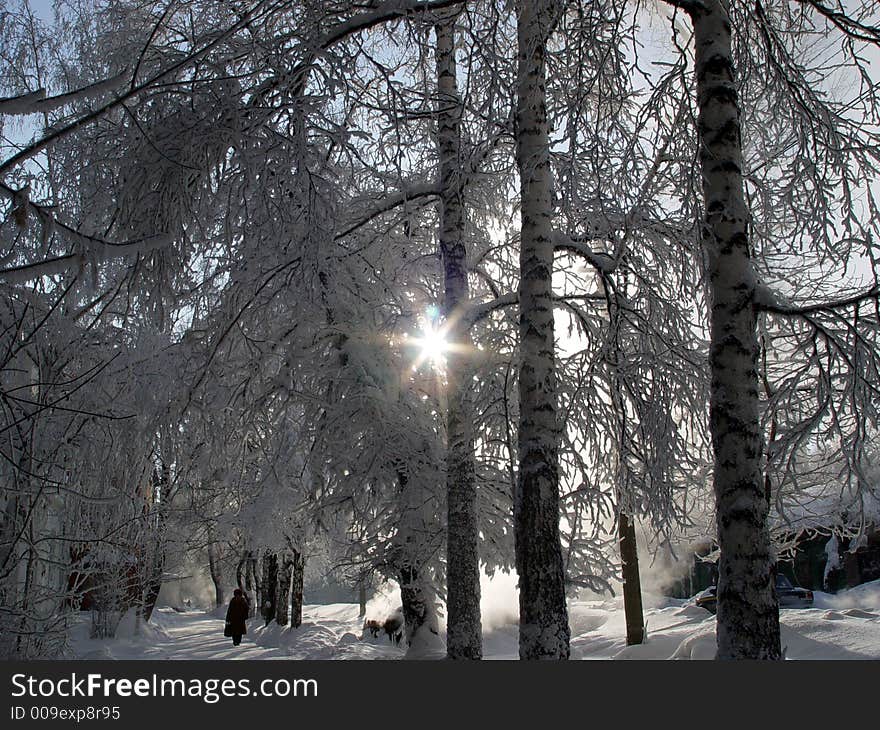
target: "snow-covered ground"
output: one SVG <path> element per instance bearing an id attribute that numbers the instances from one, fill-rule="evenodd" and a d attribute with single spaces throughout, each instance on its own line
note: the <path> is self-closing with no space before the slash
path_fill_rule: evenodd
<path id="1" fill-rule="evenodd" d="M 403 659 L 406 648 L 391 644 L 387 638 L 363 637 L 363 621 L 355 604 L 306 605 L 303 625 L 298 629 L 263 627 L 261 619 L 252 620 L 240 647 L 233 647 L 230 639 L 223 637 L 223 619 L 204 611 L 179 612 L 169 608 L 158 608 L 149 624 L 137 626 L 129 616 L 121 623 L 117 638 L 109 640 L 89 640 L 87 613 L 76 627 L 71 640 L 72 656 L 84 659 Z M 641 646 L 625 647 L 625 627 L 621 599 L 571 602 L 572 659 L 711 659 L 714 653 L 715 617 L 689 601 L 647 596 L 647 642 Z M 782 609 L 782 641 L 788 659 L 880 659 L 880 580 L 834 595 L 815 592 L 815 606 L 810 609 Z M 517 657 L 517 628 L 511 611 L 493 611 L 484 632 L 484 654 L 487 659 L 513 659 Z M 373 611 L 383 606 L 373 604 Z"/>

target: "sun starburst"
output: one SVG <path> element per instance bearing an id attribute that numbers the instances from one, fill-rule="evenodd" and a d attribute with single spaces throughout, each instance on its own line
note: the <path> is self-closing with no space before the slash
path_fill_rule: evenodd
<path id="1" fill-rule="evenodd" d="M 437 326 L 433 320 L 426 320 L 423 325 L 421 336 L 410 338 L 410 342 L 418 351 L 412 368 L 417 371 L 425 362 L 438 369 L 443 369 L 446 362 L 446 354 L 449 349 L 445 328 Z"/>

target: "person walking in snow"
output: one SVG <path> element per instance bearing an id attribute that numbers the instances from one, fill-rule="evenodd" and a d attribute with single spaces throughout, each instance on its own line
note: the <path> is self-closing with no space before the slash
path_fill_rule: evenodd
<path id="1" fill-rule="evenodd" d="M 224 636 L 233 638 L 233 646 L 239 646 L 243 635 L 246 634 L 246 622 L 249 612 L 249 604 L 241 589 L 236 588 L 227 610 Z"/>

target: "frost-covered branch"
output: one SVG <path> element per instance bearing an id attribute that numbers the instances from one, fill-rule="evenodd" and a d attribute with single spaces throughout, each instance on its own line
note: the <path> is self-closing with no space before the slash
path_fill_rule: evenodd
<path id="1" fill-rule="evenodd" d="M 290 74 L 270 78 L 255 92 L 254 99 L 262 99 L 268 93 L 286 84 L 290 86 L 290 91 L 293 97 L 300 97 L 304 92 L 308 83 L 309 75 L 317 58 L 333 46 L 362 31 L 371 29 L 384 23 L 416 14 L 426 14 L 463 4 L 464 0 L 386 0 L 377 4 L 375 8 L 364 12 L 357 13 L 333 26 L 320 37 L 308 43 L 315 50 L 310 50 Z"/>
<path id="2" fill-rule="evenodd" d="M 585 240 L 570 236 L 560 231 L 553 231 L 553 246 L 556 251 L 574 253 L 586 260 L 599 274 L 606 276 L 614 272 L 618 264 L 613 257 L 607 253 L 593 251 Z"/>
<path id="3" fill-rule="evenodd" d="M 109 112 L 176 73 L 201 60 L 230 36 L 249 25 L 253 20 L 266 6 L 279 4 L 270 0 L 262 0 L 240 17 L 238 21 L 222 33 L 218 34 L 200 48 L 168 66 L 152 76 L 147 80 L 110 100 L 96 109 L 79 117 L 73 121 L 47 133 L 40 139 L 26 146 L 0 164 L 0 177 L 18 165 L 33 157 L 59 140 L 103 117 Z"/>
<path id="4" fill-rule="evenodd" d="M 434 198 L 440 194 L 439 183 L 423 183 L 411 186 L 387 197 L 364 213 L 355 221 L 346 226 L 343 230 L 335 234 L 335 239 L 340 240 L 350 235 L 382 215 L 404 205 L 409 201 L 424 198 Z"/>
<path id="5" fill-rule="evenodd" d="M 115 257 L 142 254 L 169 245 L 171 237 L 166 234 L 158 234 L 121 242 L 111 241 L 95 236 L 85 234 L 58 220 L 51 211 L 44 207 L 28 201 L 22 201 L 21 205 L 34 212 L 44 229 L 43 236 L 47 241 L 53 232 L 57 232 L 79 249 L 75 252 L 21 265 L 0 269 L 0 279 L 9 283 L 19 283 L 29 281 L 39 277 L 57 275 L 69 270 L 72 265 L 80 265 L 85 261 L 103 261 Z M 20 194 L 0 182 L 0 193 L 15 201 Z"/>
<path id="6" fill-rule="evenodd" d="M 45 89 L 41 89 L 25 94 L 0 100 L 0 114 L 15 115 L 24 115 L 50 112 L 67 105 L 86 100 L 95 95 L 99 95 L 114 90 L 124 83 L 128 75 L 128 70 L 119 74 L 72 91 L 47 97 Z"/>
<path id="7" fill-rule="evenodd" d="M 507 307 L 512 306 L 518 303 L 518 294 L 515 292 L 510 292 L 501 295 L 490 301 L 472 305 L 466 312 L 464 316 L 465 321 L 472 325 L 484 319 L 494 312 Z"/>
<path id="8" fill-rule="evenodd" d="M 796 0 L 797 2 L 812 8 L 828 20 L 842 32 L 846 35 L 855 39 L 874 44 L 880 44 L 880 25 L 872 23 L 866 23 L 855 17 L 853 13 L 844 9 L 843 5 L 838 9 L 829 6 L 819 0 Z M 761 1 L 757 0 L 756 5 L 757 12 L 763 12 Z"/>
<path id="9" fill-rule="evenodd" d="M 757 285 L 755 291 L 755 306 L 761 311 L 782 315 L 806 315 L 849 308 L 870 300 L 877 300 L 880 296 L 880 284 L 875 285 L 860 293 L 838 299 L 808 304 L 797 304 L 791 301 L 762 282 Z"/>

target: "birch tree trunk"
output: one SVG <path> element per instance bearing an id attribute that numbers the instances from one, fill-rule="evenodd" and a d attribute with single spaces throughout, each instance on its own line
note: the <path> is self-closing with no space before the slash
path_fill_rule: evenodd
<path id="1" fill-rule="evenodd" d="M 248 600 L 248 618 L 252 618 L 256 615 L 256 611 L 259 601 L 259 591 L 255 588 L 252 552 L 248 550 L 243 553 L 237 568 L 237 586 L 242 589 Z"/>
<path id="2" fill-rule="evenodd" d="M 249 575 L 247 575 L 248 561 L 248 553 L 243 553 L 240 558 L 236 568 L 236 584 L 238 588 L 244 591 L 245 589 L 245 582 L 247 579 L 247 590 L 250 590 L 250 582 Z"/>
<path id="3" fill-rule="evenodd" d="M 165 525 L 167 517 L 167 509 L 170 504 L 171 474 L 169 466 L 163 462 L 160 475 L 154 484 L 153 494 L 159 493 L 154 504 L 156 512 L 155 544 L 151 546 L 150 564 L 146 578 L 146 584 L 142 591 L 142 601 L 141 612 L 144 622 L 149 622 L 161 589 L 166 559 L 166 546 Z"/>
<path id="4" fill-rule="evenodd" d="M 303 601 L 304 577 L 305 557 L 301 551 L 294 551 L 293 557 L 291 579 L 291 604 L 290 623 L 293 628 L 298 628 L 302 623 Z"/>
<path id="5" fill-rule="evenodd" d="M 559 531 L 558 437 L 552 291 L 553 248 L 551 237 L 551 177 L 545 83 L 545 46 L 553 20 L 553 4 L 547 0 L 520 2 L 518 11 L 517 158 L 521 188 L 521 234 L 519 295 L 520 313 L 519 332 L 520 360 L 519 396 L 520 401 L 518 486 L 514 506 L 516 560 L 520 591 L 520 659 L 568 659 L 570 634 L 566 605 L 564 570 Z"/>
<path id="6" fill-rule="evenodd" d="M 401 590 L 401 598 L 409 657 L 436 658 L 448 657 L 448 647 L 444 646 L 440 633 L 435 604 L 436 591 L 432 589 L 424 560 L 425 550 L 423 539 L 430 521 L 430 511 L 422 489 L 412 484 L 408 475 L 403 470 L 398 470 L 400 515 L 397 531 L 393 539 L 393 560 Z"/>
<path id="7" fill-rule="evenodd" d="M 293 563 L 293 558 L 289 553 L 283 552 L 280 558 L 280 564 L 278 572 L 277 590 L 275 602 L 276 608 L 276 621 L 279 625 L 286 626 L 288 622 L 290 598 Z"/>
<path id="8" fill-rule="evenodd" d="M 711 307 L 711 337 L 710 358 L 711 378 L 710 425 L 715 460 L 714 473 L 717 530 L 720 549 L 718 592 L 717 635 L 719 659 L 781 659 L 778 606 L 773 584 L 771 547 L 766 522 L 768 509 L 761 472 L 762 436 L 759 423 L 758 360 L 754 271 L 750 256 L 747 228 L 747 210 L 743 191 L 741 130 L 731 46 L 729 0 L 706 0 L 688 4 L 695 35 L 700 148 L 705 214 L 703 240 L 707 256 Z"/>
<path id="9" fill-rule="evenodd" d="M 165 553 L 164 546 L 157 546 L 157 551 L 153 559 L 146 587 L 143 594 L 142 617 L 145 622 L 149 622 L 156 605 L 161 588 L 165 561 Z"/>
<path id="10" fill-rule="evenodd" d="M 359 617 L 364 617 L 366 614 L 367 594 L 366 587 L 364 580 L 360 580 L 358 584 L 359 615 Z"/>
<path id="11" fill-rule="evenodd" d="M 258 612 L 262 611 L 263 592 L 260 566 L 257 559 L 251 551 L 248 563 L 248 574 L 253 586 L 254 596 L 254 600 L 250 603 L 252 610 L 251 617 L 256 616 Z"/>
<path id="12" fill-rule="evenodd" d="M 270 550 L 266 550 L 263 555 L 262 566 L 263 573 L 262 578 L 262 593 L 261 614 L 267 626 L 275 618 L 276 612 L 276 597 L 278 578 L 277 554 Z"/>
<path id="13" fill-rule="evenodd" d="M 215 592 L 215 607 L 220 607 L 224 605 L 223 584 L 222 572 L 220 568 L 220 560 L 216 543 L 213 540 L 208 543 L 207 549 L 209 564 L 209 570 Z M 241 563 L 239 563 L 239 567 L 237 571 L 237 578 L 240 589 L 241 587 Z"/>
<path id="14" fill-rule="evenodd" d="M 447 380 L 447 656 L 451 659 L 480 659 L 482 655 L 477 508 L 474 459 L 473 407 L 470 398 L 470 380 L 466 359 L 472 347 L 469 329 L 461 314 L 469 299 L 468 275 L 464 234 L 464 215 L 460 152 L 460 125 L 461 103 L 458 93 L 456 75 L 454 15 L 448 15 L 436 24 L 436 58 L 438 85 L 437 135 L 441 181 L 439 242 L 444 268 L 444 311 L 448 329 Z"/>

